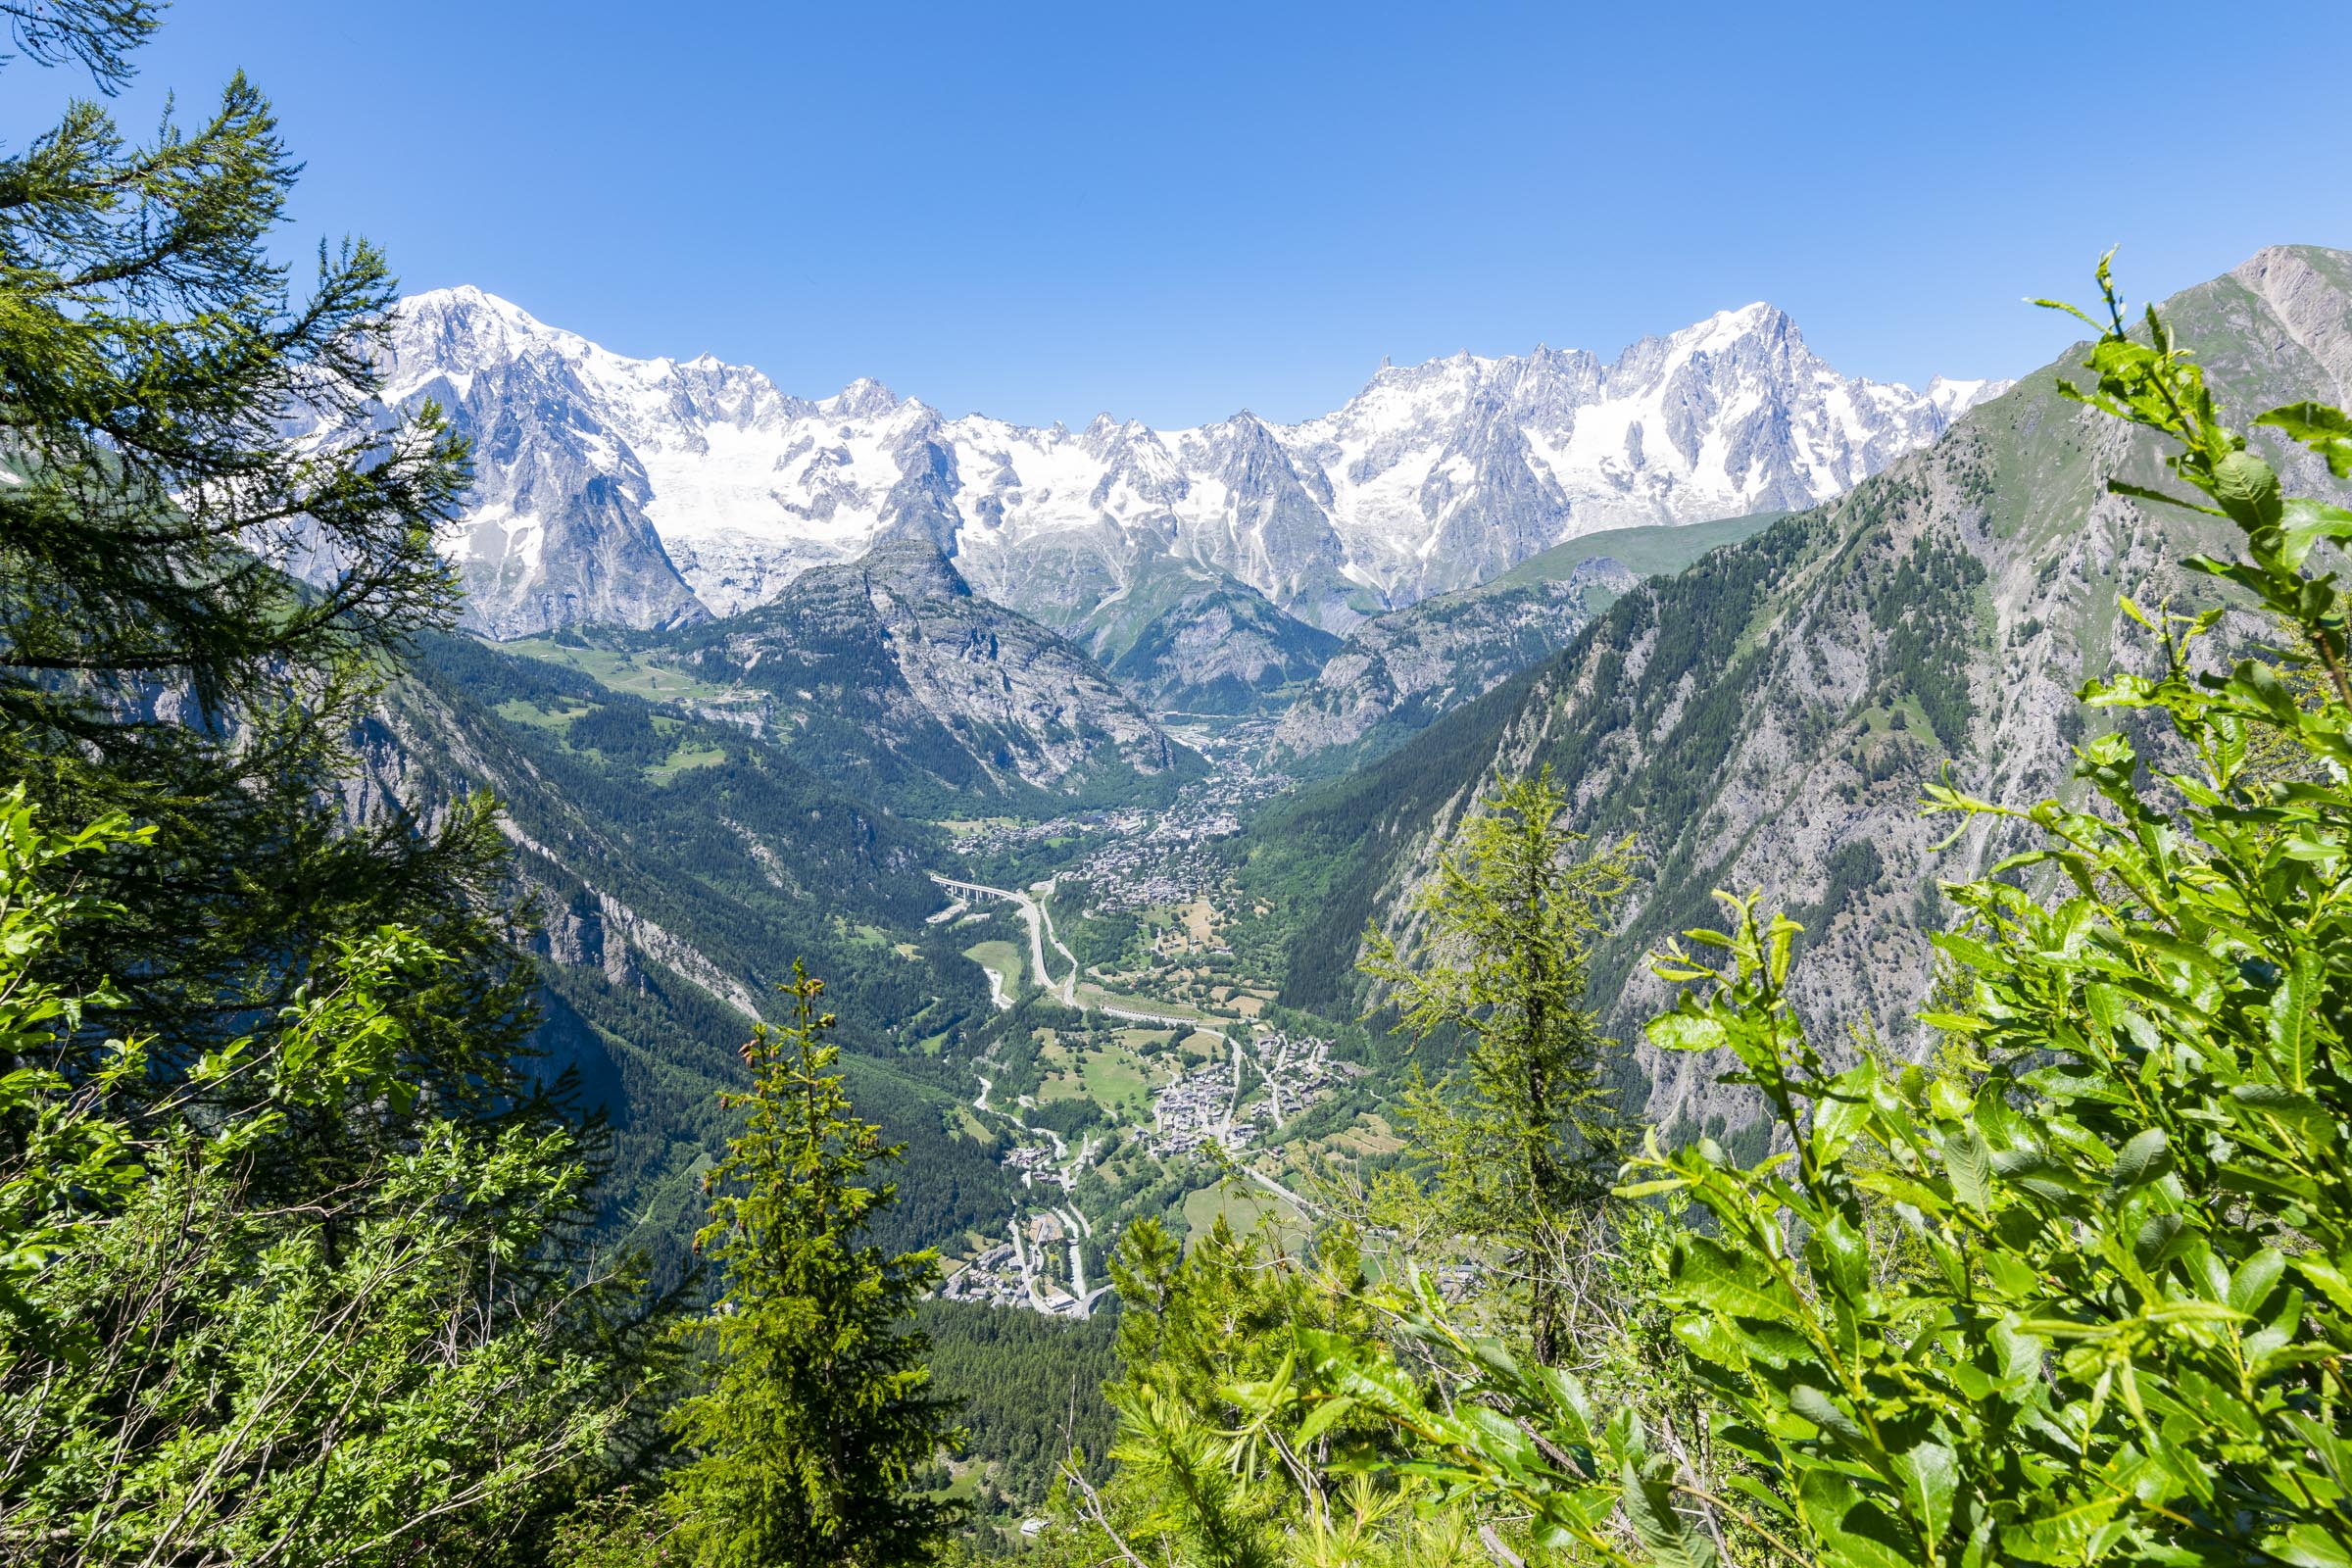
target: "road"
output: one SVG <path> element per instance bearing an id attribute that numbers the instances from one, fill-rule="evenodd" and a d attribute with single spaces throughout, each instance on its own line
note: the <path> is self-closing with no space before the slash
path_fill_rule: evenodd
<path id="1" fill-rule="evenodd" d="M 1062 1168 L 1059 1174 L 1064 1202 L 1047 1207 L 1064 1227 L 1071 1285 L 1067 1303 L 1047 1301 L 1038 1281 L 1036 1264 L 1022 1241 L 1020 1216 L 1016 1213 L 1009 1226 L 1025 1292 L 1036 1309 L 1048 1313 L 1062 1310 L 1081 1318 L 1089 1316 L 1094 1303 L 1109 1287 L 1105 1285 L 1087 1290 L 1082 1248 L 1083 1240 L 1094 1235 L 1093 1224 L 1071 1197 L 1078 1175 L 1093 1157 L 1097 1146 L 1091 1136 L 1083 1140 L 1074 1157 L 1064 1139 L 1051 1129 L 1027 1125 L 1016 1107 L 1000 1109 L 989 1104 L 994 1080 L 981 1074 L 973 1105 L 979 1111 L 1004 1117 L 1023 1132 L 1051 1140 Z M 1033 1186 L 1024 1172 L 1024 1187 Z"/>
<path id="2" fill-rule="evenodd" d="M 1050 910 L 1028 893 L 965 881 L 931 872 L 932 881 L 960 898 L 985 897 L 1009 901 L 1019 907 L 1029 931 L 1033 971 L 1040 986 L 1069 1006 L 1077 1007 L 1076 989 L 1081 971 L 1077 958 L 1053 929 Z M 1074 1160 L 1065 1141 L 1050 1129 L 1028 1126 L 1017 1110 L 989 1106 L 992 1082 L 983 1077 L 975 1107 L 1004 1117 L 1027 1133 L 1053 1141 L 1065 1203 L 1051 1210 L 1065 1225 L 1072 1289 L 1065 1310 L 1078 1317 L 1089 1316 L 1095 1300 L 1111 1289 L 1107 1284 L 1087 1289 L 1080 1239 L 1093 1234 L 1093 1225 L 1070 1199 L 1079 1172 L 1093 1152 L 1093 1140 L 1084 1140 Z M 1243 1091 L 1245 1051 L 1220 1028 L 1199 1016 L 1179 1016 L 1102 1004 L 1098 1009 L 1107 1017 L 1208 1034 L 1226 1046 L 1235 1077 L 1223 1131 L 1229 1137 L 1232 1114 Z M 1030 1302 L 1039 1311 L 1054 1311 L 1042 1294 L 1034 1260 L 1023 1243 L 1018 1216 L 1010 1225 L 1015 1254 Z M 1310 1205 L 1274 1180 L 1245 1165 L 1237 1167 L 1301 1212 L 1311 1212 Z M 1049 943 L 1068 966 L 1058 985 L 1054 982 L 1045 956 Z M 1266 1066 L 1251 1056 L 1248 1064 L 1267 1080 L 1280 1118 L 1280 1092 Z M 996 972 L 985 967 L 999 1007 L 1011 1006 Z M 1051 895 L 1053 879 L 1035 885 L 1031 892 Z"/>
<path id="3" fill-rule="evenodd" d="M 1130 1021 L 1157 1024 L 1209 1034 L 1223 1041 L 1228 1037 L 1209 1020 L 1197 1017 L 1185 1017 L 1145 1012 L 1102 1004 L 1098 1009 L 1107 1016 Z"/>
<path id="4" fill-rule="evenodd" d="M 1054 929 L 1050 909 L 1041 902 L 1031 906 L 1042 919 L 1045 937 L 1070 965 L 1060 990 L 1060 999 L 1064 1005 L 1076 1006 L 1075 990 L 1080 975 L 1080 966 L 1073 953 L 1062 943 Z M 1033 886 L 1033 890 L 1050 896 L 1055 879 L 1052 878 Z M 1034 922 L 1032 928 L 1033 947 L 1038 939 Z"/>
<path id="5" fill-rule="evenodd" d="M 1034 972 L 1040 987 L 1057 995 L 1065 1005 L 1076 1006 L 1075 991 L 1080 967 L 1073 954 L 1052 932 L 1050 913 L 1026 893 L 957 880 L 932 871 L 931 880 L 952 892 L 1009 900 L 1020 907 L 1028 928 Z M 1058 986 L 1054 986 L 1044 955 L 1048 938 L 1070 967 Z M 1037 885 L 1050 891 L 1051 881 Z"/>
<path id="6" fill-rule="evenodd" d="M 1272 1178 L 1265 1175 L 1250 1165 L 1237 1163 L 1233 1168 L 1250 1177 L 1292 1204 L 1302 1214 L 1313 1214 L 1316 1210 L 1312 1205 Z"/>

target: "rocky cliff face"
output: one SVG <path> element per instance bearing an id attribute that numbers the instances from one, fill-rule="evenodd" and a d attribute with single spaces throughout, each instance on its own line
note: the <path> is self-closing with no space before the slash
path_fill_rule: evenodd
<path id="1" fill-rule="evenodd" d="M 975 588 L 1058 629 L 1074 630 L 1173 561 L 1234 578 L 1301 621 L 1342 632 L 1366 614 L 1481 582 L 1567 537 L 1631 523 L 1685 522 L 1818 503 L 1931 439 L 1995 384 L 1936 382 L 1925 393 L 1842 377 L 1809 351 L 1786 315 L 1758 304 L 1634 346 L 1610 364 L 1578 350 L 1492 360 L 1465 356 L 1383 371 L 1341 411 L 1295 426 L 1272 425 L 1247 413 L 1198 428 L 1162 431 L 1102 416 L 1082 430 L 1027 428 L 977 416 L 954 419 L 864 380 L 820 403 L 785 395 L 756 371 L 715 361 L 627 360 L 470 287 L 409 299 L 386 368 L 393 401 L 439 398 L 477 443 L 477 483 L 462 526 L 446 541 L 473 591 L 470 623 L 501 637 L 581 619 L 649 628 L 768 603 L 804 570 L 856 558 L 883 539 L 922 540 L 951 555 Z"/>
<path id="2" fill-rule="evenodd" d="M 888 541 L 852 564 L 811 569 L 764 608 L 642 645 L 646 651 L 711 683 L 758 695 L 752 722 L 817 771 L 871 791 L 870 800 L 902 800 L 909 788 L 945 791 L 978 805 L 1026 789 L 1071 795 L 1113 778 L 1169 778 L 1190 760 L 1087 654 L 1027 618 L 976 595 L 955 566 L 927 541 Z"/>
<path id="3" fill-rule="evenodd" d="M 362 766 L 346 786 L 355 815 L 392 807 L 427 822 L 476 790 L 493 792 L 514 852 L 511 876 L 534 919 L 525 940 L 539 963 L 539 1074 L 576 1071 L 580 1106 L 611 1114 L 599 1221 L 611 1244 L 646 1251 L 657 1276 L 674 1280 L 704 1210 L 700 1175 L 722 1152 L 727 1127 L 710 1114 L 719 1093 L 740 1083 L 739 1045 L 801 958 L 835 984 L 849 1082 L 862 1112 L 908 1146 L 907 1176 L 883 1245 L 916 1248 L 1002 1223 L 1010 1197 L 989 1151 L 942 1129 L 952 1095 L 917 1087 L 894 1070 L 898 1027 L 918 1013 L 939 1030 L 984 1019 L 992 1009 L 978 973 L 945 931 L 923 924 L 942 900 L 927 875 L 946 851 L 936 835 L 829 787 L 810 769 L 739 732 L 605 689 L 579 672 L 495 650 L 469 638 L 423 638 L 416 666 L 389 686 L 356 739 Z M 631 727 L 658 746 L 652 754 L 626 755 L 610 738 Z M 682 768 L 644 767 L 672 746 L 703 760 Z M 860 933 L 879 927 L 906 939 L 882 948 Z"/>
<path id="4" fill-rule="evenodd" d="M 1642 958 L 1678 930 L 1715 922 L 1711 889 L 1762 889 L 1807 926 L 1795 996 L 1826 1049 L 1843 1049 L 1847 1027 L 1870 1027 L 1898 1049 L 1925 1045 L 1911 1017 L 1929 990 L 1935 958 L 1926 935 L 1945 918 L 1935 882 L 1979 874 L 2017 842 L 1980 824 L 1947 850 L 1935 848 L 1952 824 L 1921 817 L 1923 786 L 1946 776 L 1976 796 L 2018 808 L 2071 790 L 2072 745 L 2110 718 L 2082 710 L 2071 695 L 2088 674 L 2149 664 L 2154 650 L 2116 610 L 2119 593 L 2146 605 L 2214 603 L 2215 585 L 2180 562 L 2224 541 L 2197 516 L 2106 494 L 2108 476 L 2164 485 L 2159 453 L 2119 423 L 2061 400 L 2051 386 L 2079 353 L 1970 416 L 1934 445 L 1839 498 L 1626 595 L 1563 653 L 1447 718 L 1349 786 L 1259 830 L 1250 874 L 1278 884 L 1320 856 L 1325 893 L 1290 956 L 1293 1000 L 1327 1003 L 1346 982 L 1366 917 L 1389 919 L 1492 777 L 1548 762 L 1575 800 L 1577 826 L 1599 835 L 1634 834 L 1643 877 L 1617 935 L 1598 953 L 1596 994 L 1625 1039 L 1664 998 Z M 2307 397 L 2340 401 L 2352 385 L 2352 254 L 2282 247 L 2164 307 L 2231 408 L 2251 412 Z M 1745 1119 L 1745 1104 L 1716 1084 L 1720 1063 L 1653 1055 L 1638 1050 L 1652 1118 L 1719 1127 Z M 2305 494 L 2328 489 L 2325 470 L 2281 452 L 2281 466 Z M 2231 624 L 2228 636 L 2259 636 L 2260 624 Z"/>
<path id="5" fill-rule="evenodd" d="M 647 510 L 655 485 L 637 450 L 614 423 L 599 371 L 616 361 L 466 289 L 405 309 L 385 366 L 388 399 L 401 405 L 437 401 L 474 446 L 475 481 L 459 523 L 439 540 L 468 591 L 462 624 L 494 638 L 515 637 L 581 622 L 653 629 L 709 619 L 709 612 L 678 573 Z M 710 388 L 704 404 L 723 408 L 727 400 Z M 696 403 L 681 396 L 670 414 L 686 414 Z"/>

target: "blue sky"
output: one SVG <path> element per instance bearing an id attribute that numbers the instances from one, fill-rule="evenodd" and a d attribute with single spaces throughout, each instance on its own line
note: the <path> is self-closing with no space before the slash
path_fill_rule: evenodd
<path id="1" fill-rule="evenodd" d="M 128 126 L 147 125 L 167 86 L 196 108 L 239 66 L 276 100 L 294 153 L 308 162 L 288 253 L 349 231 L 377 239 L 413 288 L 472 281 L 626 354 L 715 352 L 814 396 L 867 373 L 946 410 L 1076 424 L 1101 410 L 1179 425 L 1247 408 L 1285 420 L 1335 406 L 1388 357 L 1621 345 L 1759 297 L 1783 306 L 1840 369 L 1886 379 L 2019 373 L 2050 358 L 2071 335 L 2019 302 L 2028 293 L 2083 292 L 2091 260 L 2111 242 L 2132 289 L 2160 294 L 2221 271 L 2273 240 L 2352 245 L 2352 184 L 2339 171 L 2352 7 L 2320 4 L 2278 13 L 2151 5 L 1078 6 L 518 3 L 514 0 L 178 0 L 123 107 Z M 9 69 L 0 131 L 15 146 L 74 87 L 67 73 Z"/>

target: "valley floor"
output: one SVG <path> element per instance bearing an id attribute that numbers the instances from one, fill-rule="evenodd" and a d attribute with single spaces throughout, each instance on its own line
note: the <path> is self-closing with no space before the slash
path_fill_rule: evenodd
<path id="1" fill-rule="evenodd" d="M 986 970 L 1007 1017 L 971 1064 L 976 1090 L 961 1119 L 965 1135 L 987 1142 L 1017 1182 L 1018 1208 L 1000 1234 L 968 1237 L 940 1295 L 1073 1317 L 1090 1316 L 1107 1290 L 1106 1254 L 1129 1220 L 1158 1212 L 1182 1230 L 1214 1223 L 1298 1225 L 1313 1207 L 1298 1189 L 1313 1162 L 1334 1153 L 1385 1152 L 1396 1145 L 1385 1123 L 1354 1104 L 1365 1066 L 1334 1055 L 1339 1028 L 1267 1013 L 1276 994 L 1269 977 L 1250 974 L 1228 941 L 1238 897 L 1216 847 L 1290 783 L 1255 763 L 1263 738 L 1247 724 L 1186 737 L 1214 760 L 1210 774 L 1162 811 L 1107 810 L 1039 823 L 963 823 L 957 847 L 974 865 L 1033 866 L 1049 856 L 1060 865 L 1022 886 L 1018 874 L 930 872 L 950 903 L 932 918 L 957 932 L 1013 931 L 963 950 Z"/>

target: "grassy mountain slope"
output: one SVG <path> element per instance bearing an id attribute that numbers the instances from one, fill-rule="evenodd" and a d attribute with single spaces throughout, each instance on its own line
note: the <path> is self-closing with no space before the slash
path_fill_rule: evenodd
<path id="1" fill-rule="evenodd" d="M 2119 635 L 2116 597 L 2210 604 L 2215 587 L 2178 563 L 2208 540 L 2198 517 L 2104 494 L 2108 474 L 2160 484 L 2156 455 L 2123 427 L 2060 399 L 2051 382 L 2073 354 L 1835 503 L 1794 516 L 1620 599 L 1564 652 L 1452 714 L 1375 767 L 1311 794 L 1255 826 L 1243 848 L 1245 881 L 1291 922 L 1285 1001 L 1331 1010 L 1358 995 L 1351 965 L 1366 920 L 1387 920 L 1494 775 L 1550 763 L 1575 801 L 1579 826 L 1599 836 L 1635 835 L 1643 879 L 1595 967 L 1597 1000 L 1626 1033 L 1663 994 L 1640 960 L 1674 931 L 1712 920 L 1711 888 L 1764 888 L 1808 926 L 1798 1004 L 1817 1022 L 1870 1020 L 1901 1045 L 1933 973 L 1926 931 L 1941 919 L 1933 881 L 1979 872 L 2005 849 L 1980 829 L 1941 855 L 1916 807 L 1926 782 L 1944 776 L 1993 801 L 2024 805 L 2070 787 L 2071 745 L 2083 731 L 2071 692 L 2090 672 L 2149 659 L 2146 642 Z M 2231 405 L 2254 410 L 2304 397 L 2340 400 L 2352 378 L 2352 256 L 2278 248 L 2166 305 Z M 1703 1061 L 1651 1059 L 1638 1052 L 1653 1118 L 1725 1122 L 1744 1113 Z M 2326 484 L 2308 462 L 2285 461 L 2294 484 Z"/>
<path id="2" fill-rule="evenodd" d="M 1602 558 L 1616 563 L 1638 578 L 1679 572 L 1710 551 L 1750 537 L 1788 514 L 1770 512 L 1690 524 L 1646 526 L 1606 530 L 1579 536 L 1533 557 L 1486 585 L 1490 589 L 1567 579 L 1584 564 Z"/>

